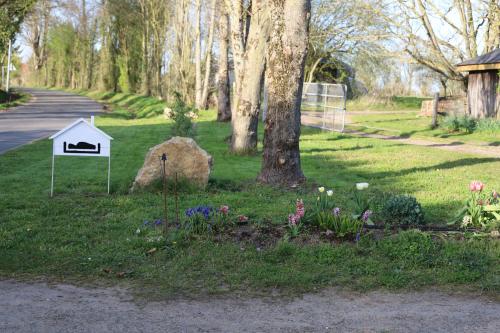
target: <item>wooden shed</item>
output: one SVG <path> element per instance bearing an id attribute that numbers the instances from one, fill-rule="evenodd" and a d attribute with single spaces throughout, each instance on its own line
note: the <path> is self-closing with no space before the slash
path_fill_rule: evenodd
<path id="1" fill-rule="evenodd" d="M 468 111 L 471 116 L 475 118 L 495 118 L 500 119 L 500 101 L 499 82 L 500 60 L 500 48 L 493 51 L 461 63 L 457 65 L 458 72 L 469 72 L 468 80 L 467 97 Z"/>

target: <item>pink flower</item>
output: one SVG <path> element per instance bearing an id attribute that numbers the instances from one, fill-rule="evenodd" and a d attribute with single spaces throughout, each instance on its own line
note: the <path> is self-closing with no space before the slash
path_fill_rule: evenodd
<path id="1" fill-rule="evenodd" d="M 239 222 L 246 222 L 248 221 L 248 217 L 244 215 L 239 215 L 238 218 Z"/>
<path id="2" fill-rule="evenodd" d="M 219 208 L 221 209 L 219 209 L 221 213 L 225 215 L 228 214 L 229 208 L 227 205 L 224 205 Z"/>
<path id="3" fill-rule="evenodd" d="M 493 190 L 492 193 L 492 197 L 495 199 L 497 199 L 499 196 L 498 192 L 495 190 Z"/>
<path id="4" fill-rule="evenodd" d="M 288 219 L 289 224 L 293 225 L 297 225 L 298 220 L 301 218 L 294 214 L 289 214 Z"/>
<path id="5" fill-rule="evenodd" d="M 304 206 L 302 198 L 301 200 L 297 199 L 296 204 L 296 215 L 300 217 L 299 218 L 303 217 L 305 213 L 305 209 Z"/>
<path id="6" fill-rule="evenodd" d="M 483 190 L 484 186 L 484 184 L 482 182 L 478 181 L 472 181 L 469 186 L 470 191 L 473 192 L 481 192 Z"/>

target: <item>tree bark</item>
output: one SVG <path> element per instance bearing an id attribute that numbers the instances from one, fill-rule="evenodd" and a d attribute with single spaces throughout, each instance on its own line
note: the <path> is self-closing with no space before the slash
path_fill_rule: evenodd
<path id="1" fill-rule="evenodd" d="M 257 139 L 258 117 L 260 105 L 261 80 L 265 65 L 265 54 L 266 42 L 269 32 L 269 20 L 268 9 L 266 5 L 266 1 L 261 0 L 257 1 L 252 1 L 252 15 L 248 37 L 241 69 L 241 76 L 235 80 L 240 80 L 236 91 L 235 105 L 232 116 L 232 128 L 231 151 L 238 153 L 250 153 L 255 151 L 257 147 Z"/>
<path id="2" fill-rule="evenodd" d="M 210 81 L 211 70 L 212 54 L 212 48 L 213 44 L 215 23 L 216 6 L 216 0 L 212 0 L 211 4 L 211 8 L 212 12 L 209 27 L 209 32 L 206 50 L 205 65 L 205 74 L 201 98 L 201 105 L 204 109 L 208 109 L 208 97 Z"/>
<path id="3" fill-rule="evenodd" d="M 201 99 L 202 95 L 202 86 L 201 63 L 201 0 L 196 0 L 195 17 L 195 102 L 196 108 L 200 109 L 202 107 L 202 103 Z"/>
<path id="4" fill-rule="evenodd" d="M 230 121 L 231 117 L 230 89 L 228 63 L 228 39 L 229 19 L 225 10 L 221 15 L 219 29 L 219 47 L 218 78 L 218 108 L 217 121 L 222 122 Z"/>
<path id="5" fill-rule="evenodd" d="M 266 80 L 268 84 L 269 106 L 265 124 L 263 161 L 258 181 L 269 184 L 294 186 L 305 180 L 301 167 L 299 145 L 301 120 L 300 119 L 300 107 L 308 42 L 311 0 L 270 0 L 270 19 L 272 26 L 266 54 L 267 60 Z"/>

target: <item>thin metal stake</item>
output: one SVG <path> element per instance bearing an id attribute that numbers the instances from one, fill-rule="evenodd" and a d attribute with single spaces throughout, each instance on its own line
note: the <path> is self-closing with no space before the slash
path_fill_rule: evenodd
<path id="1" fill-rule="evenodd" d="M 53 153 L 52 158 L 52 167 L 51 184 L 51 192 L 50 196 L 53 197 L 54 180 L 54 172 L 55 160 L 55 156 Z"/>
<path id="2" fill-rule="evenodd" d="M 110 193 L 110 163 L 111 165 L 110 160 L 110 154 L 108 157 L 108 183 L 107 190 L 109 196 Z"/>
<path id="3" fill-rule="evenodd" d="M 175 202 L 176 220 L 176 224 L 179 224 L 179 217 L 178 200 L 178 193 L 177 188 L 178 178 L 178 174 L 176 171 L 175 176 L 174 188 L 175 196 Z"/>
<path id="4" fill-rule="evenodd" d="M 163 153 L 161 157 L 161 166 L 163 182 L 163 189 L 164 209 L 164 218 L 165 222 L 164 229 L 165 234 L 167 233 L 168 227 L 168 216 L 167 197 L 167 193 L 166 172 L 166 165 L 167 157 L 165 153 Z"/>

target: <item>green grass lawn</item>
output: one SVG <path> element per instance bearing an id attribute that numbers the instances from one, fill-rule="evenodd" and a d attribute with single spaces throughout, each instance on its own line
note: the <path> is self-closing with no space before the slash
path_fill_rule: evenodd
<path id="1" fill-rule="evenodd" d="M 352 122 L 348 127 L 370 133 L 376 133 L 388 135 L 396 135 L 406 137 L 424 138 L 435 141 L 458 142 L 469 143 L 473 144 L 500 145 L 500 131 L 476 131 L 470 134 L 463 132 L 451 132 L 442 127 L 431 129 L 430 125 L 431 121 L 430 117 L 420 116 L 418 110 L 411 112 L 388 114 L 375 114 L 353 115 L 349 116 Z M 444 117 L 439 117 L 438 124 L 443 122 Z"/>
<path id="2" fill-rule="evenodd" d="M 142 292 L 158 296 L 178 294 L 196 295 L 234 290 L 266 291 L 273 287 L 286 292 L 302 292 L 332 285 L 347 286 L 359 289 L 385 288 L 416 288 L 428 285 L 460 285 L 496 293 L 500 290 L 499 271 L 500 246 L 497 240 L 473 240 L 465 241 L 443 240 L 425 234 L 410 232 L 376 241 L 367 236 L 358 244 L 347 243 L 334 245 L 320 241 L 307 245 L 287 241 L 259 250 L 255 245 L 207 237 L 171 240 L 167 249 L 162 242 L 148 241 L 149 230 L 136 234 L 138 228 L 144 229 L 143 221 L 162 218 L 162 200 L 159 192 L 128 194 L 129 189 L 148 149 L 170 137 L 170 122 L 157 115 L 164 105 L 153 98 L 96 94 L 91 95 L 114 104 L 116 112 L 98 117 L 95 124 L 115 138 L 112 144 L 112 195 L 105 195 L 107 160 L 72 157 L 56 157 L 55 197 L 49 199 L 51 143 L 46 139 L 0 155 L 0 277 L 46 277 L 71 281 L 102 281 L 113 283 L 125 280 Z M 217 123 L 215 111 L 203 111 L 196 125 L 196 141 L 214 157 L 214 167 L 209 186 L 205 191 L 184 190 L 180 196 L 181 210 L 200 204 L 229 205 L 235 213 L 249 215 L 251 223 L 261 226 L 284 224 L 296 198 L 314 199 L 316 185 L 334 189 L 336 204 L 348 208 L 355 182 L 370 182 L 369 193 L 376 195 L 381 192 L 405 193 L 413 195 L 422 203 L 428 223 L 445 224 L 466 199 L 468 183 L 474 179 L 482 180 L 490 188 L 500 188 L 500 159 L 481 157 L 303 128 L 301 139 L 302 168 L 309 181 L 301 189 L 290 191 L 255 184 L 261 161 L 260 153 L 254 156 L 236 156 L 229 153 L 225 141 L 230 132 L 230 125 Z M 145 253 L 154 246 L 159 249 L 153 256 Z M 125 278 L 118 278 L 115 272 L 125 272 Z M 170 197 L 169 208 L 174 206 Z"/>
<path id="3" fill-rule="evenodd" d="M 396 111 L 413 110 L 420 109 L 422 101 L 423 101 L 429 98 L 406 96 L 392 96 L 388 97 L 370 96 L 364 96 L 359 98 L 348 100 L 346 106 L 347 110 L 356 111 Z"/>

